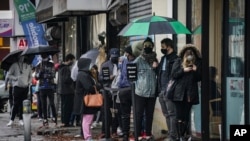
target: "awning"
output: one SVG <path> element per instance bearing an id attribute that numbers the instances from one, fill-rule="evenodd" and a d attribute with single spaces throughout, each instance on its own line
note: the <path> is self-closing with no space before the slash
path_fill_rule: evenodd
<path id="1" fill-rule="evenodd" d="M 120 0 L 53 0 L 53 16 L 59 16 L 57 15 L 63 16 L 82 15 L 91 15 L 101 13 L 103 13 L 109 10 L 110 7 L 119 2 L 117 1 L 122 1 Z"/>
<path id="2" fill-rule="evenodd" d="M 38 23 L 51 22 L 67 21 L 68 19 L 64 17 L 59 17 L 53 16 L 53 1 L 51 0 L 40 0 L 40 1 L 37 7 L 36 12 L 36 20 Z"/>

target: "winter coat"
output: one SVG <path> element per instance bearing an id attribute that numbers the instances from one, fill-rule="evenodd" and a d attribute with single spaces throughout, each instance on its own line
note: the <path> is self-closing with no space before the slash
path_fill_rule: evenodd
<path id="1" fill-rule="evenodd" d="M 167 84 L 161 84 L 161 79 L 166 79 L 166 82 L 168 82 L 170 78 L 172 67 L 176 58 L 178 58 L 178 55 L 177 57 L 176 52 L 173 52 L 167 55 L 162 56 L 159 64 L 157 69 L 158 75 L 157 79 L 158 93 L 159 93 L 163 90 L 165 90 Z M 162 69 L 165 57 L 167 59 L 166 64 L 166 68 L 167 72 L 163 75 L 162 74 Z"/>
<path id="2" fill-rule="evenodd" d="M 173 101 L 182 101 L 187 100 L 187 97 L 190 97 L 190 103 L 193 104 L 199 104 L 199 99 L 198 82 L 201 81 L 201 59 L 199 54 L 197 53 L 195 48 L 193 47 L 195 51 L 196 60 L 194 64 L 197 66 L 197 70 L 195 71 L 188 72 L 184 72 L 184 70 L 182 66 L 182 61 L 184 56 L 184 52 L 188 49 L 186 48 L 184 48 L 180 53 L 180 58 L 176 59 L 176 61 L 174 62 L 172 70 L 171 75 L 177 82 L 177 84 L 175 88 L 174 93 Z M 192 47 L 187 47 L 190 48 Z"/>
<path id="3" fill-rule="evenodd" d="M 134 60 L 134 64 L 135 62 L 137 66 L 137 80 L 135 84 L 135 94 L 136 94 L 142 97 L 156 97 L 156 84 L 157 82 L 156 77 L 156 73 L 155 69 L 150 66 L 148 62 L 141 56 L 139 56 Z"/>
<path id="4" fill-rule="evenodd" d="M 74 99 L 74 106 L 73 113 L 78 114 L 95 114 L 101 108 L 86 107 L 83 100 L 84 96 L 88 93 L 95 93 L 94 87 L 95 85 L 94 77 L 93 79 L 89 70 L 90 62 L 91 61 L 87 62 L 89 61 L 85 62 L 87 61 L 83 60 L 87 58 L 80 58 L 78 61 L 78 68 L 79 70 L 76 81 L 76 91 Z"/>
<path id="5" fill-rule="evenodd" d="M 60 64 L 58 72 L 57 89 L 57 93 L 60 94 L 64 95 L 65 94 L 74 94 L 74 82 L 72 78 L 71 77 L 71 69 L 69 65 L 66 65 L 62 63 L 63 64 Z"/>

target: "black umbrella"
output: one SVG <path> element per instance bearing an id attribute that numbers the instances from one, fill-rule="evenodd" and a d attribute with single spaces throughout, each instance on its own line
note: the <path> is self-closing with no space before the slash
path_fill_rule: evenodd
<path id="1" fill-rule="evenodd" d="M 24 50 L 19 50 L 21 49 L 13 51 L 8 54 L 2 59 L 1 68 L 8 71 L 10 67 L 13 63 L 18 61 L 18 59 L 23 51 Z"/>
<path id="2" fill-rule="evenodd" d="M 23 51 L 21 55 L 33 55 L 46 54 L 53 55 L 59 52 L 60 52 L 58 48 L 49 46 L 41 46 L 37 47 L 33 47 L 27 48 Z"/>

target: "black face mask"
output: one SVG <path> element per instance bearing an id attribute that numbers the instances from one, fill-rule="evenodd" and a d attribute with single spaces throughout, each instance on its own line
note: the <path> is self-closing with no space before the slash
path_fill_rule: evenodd
<path id="1" fill-rule="evenodd" d="M 166 55 L 168 53 L 167 50 L 168 49 L 161 49 L 162 54 Z"/>
<path id="2" fill-rule="evenodd" d="M 118 57 L 113 57 L 112 59 L 111 57 L 111 62 L 114 64 L 118 64 Z"/>
<path id="3" fill-rule="evenodd" d="M 145 53 L 147 54 L 152 53 L 153 48 L 149 47 L 145 47 L 144 50 Z"/>

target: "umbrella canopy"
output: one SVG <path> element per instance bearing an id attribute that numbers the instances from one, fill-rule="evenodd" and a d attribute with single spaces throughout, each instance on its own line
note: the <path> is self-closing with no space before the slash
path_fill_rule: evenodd
<path id="1" fill-rule="evenodd" d="M 198 26 L 194 29 L 192 34 L 201 34 L 202 32 L 202 26 L 200 25 Z"/>
<path id="2" fill-rule="evenodd" d="M 97 56 L 98 56 L 99 52 L 100 51 L 96 48 L 92 48 L 94 49 L 91 49 L 85 53 L 80 56 L 80 58 L 87 58 L 91 59 L 91 67 L 94 63 L 95 64 Z M 77 77 L 78 71 L 77 60 L 76 62 L 72 68 L 71 73 L 71 77 L 75 82 Z"/>
<path id="3" fill-rule="evenodd" d="M 143 35 L 143 36 L 147 35 L 164 34 L 191 34 L 191 32 L 180 22 L 172 18 L 165 17 L 161 16 L 146 16 L 148 17 L 139 18 L 134 20 L 125 26 L 118 35 L 121 36 L 138 36 Z"/>
<path id="4" fill-rule="evenodd" d="M 13 51 L 8 54 L 2 59 L 1 68 L 7 71 L 8 71 L 10 67 L 13 63 L 18 61 L 18 59 L 23 51 L 24 50 L 16 50 L 14 51 Z"/>
<path id="5" fill-rule="evenodd" d="M 49 46 L 38 46 L 40 47 L 35 47 L 27 48 L 23 51 L 21 55 L 31 55 L 46 54 L 53 55 L 59 52 L 60 52 L 58 48 Z"/>
<path id="6" fill-rule="evenodd" d="M 80 58 L 87 58 L 91 59 L 91 63 L 94 64 L 95 64 L 97 56 L 98 56 L 99 52 L 98 48 L 94 48 L 89 50 L 88 51 L 80 56 Z"/>

